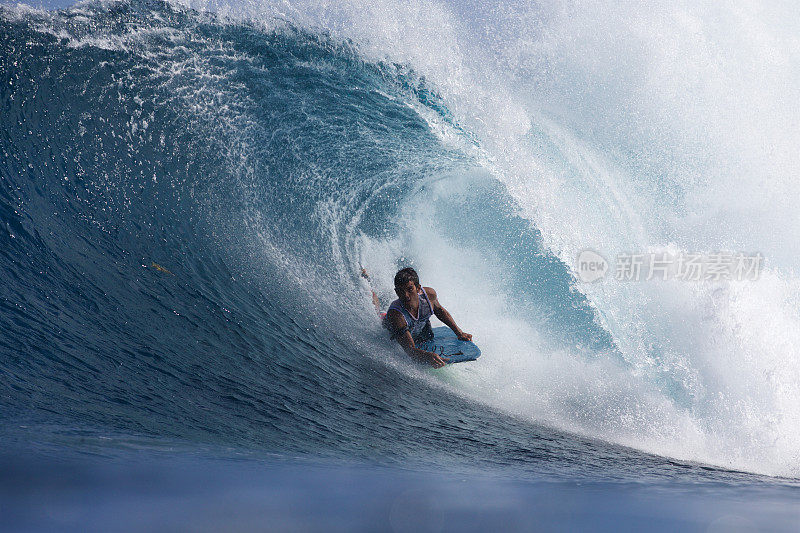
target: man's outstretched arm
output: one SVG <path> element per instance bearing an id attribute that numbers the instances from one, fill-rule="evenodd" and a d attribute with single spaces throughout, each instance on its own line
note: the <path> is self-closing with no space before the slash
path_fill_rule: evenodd
<path id="1" fill-rule="evenodd" d="M 429 287 L 424 287 L 425 291 L 429 298 L 433 306 L 433 310 L 436 317 L 453 331 L 459 340 L 472 341 L 472 335 L 464 332 L 457 326 L 452 316 L 440 303 L 435 290 Z"/>
<path id="2" fill-rule="evenodd" d="M 372 301 L 374 306 L 377 314 L 381 317 L 381 308 L 380 301 L 371 284 L 371 279 L 366 269 L 362 266 L 360 275 L 366 280 L 369 285 L 370 293 L 371 291 Z"/>
<path id="3" fill-rule="evenodd" d="M 406 324 L 405 319 L 401 314 L 394 310 L 390 310 L 387 315 L 390 328 L 398 342 L 409 356 L 416 361 L 429 364 L 435 368 L 439 368 L 445 365 L 447 361 L 447 357 L 423 350 L 416 347 L 412 336 Z"/>

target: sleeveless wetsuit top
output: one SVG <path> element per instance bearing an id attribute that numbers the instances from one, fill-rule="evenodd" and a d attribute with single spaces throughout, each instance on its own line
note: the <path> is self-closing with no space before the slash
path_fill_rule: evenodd
<path id="1" fill-rule="evenodd" d="M 433 313 L 432 305 L 423 287 L 419 295 L 419 307 L 416 319 L 403 305 L 400 299 L 393 301 L 388 310 L 395 310 L 401 313 L 405 319 L 408 328 L 415 342 L 428 339 L 433 336 L 429 320 Z"/>

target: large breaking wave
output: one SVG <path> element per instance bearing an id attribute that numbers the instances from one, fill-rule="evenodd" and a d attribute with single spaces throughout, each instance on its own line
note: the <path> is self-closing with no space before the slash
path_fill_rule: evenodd
<path id="1" fill-rule="evenodd" d="M 423 2 L 205 5 L 133 1 L 83 5 L 55 13 L 4 7 L 0 21 L 1 176 L 0 233 L 2 405 L 7 418 L 42 414 L 127 431 L 280 450 L 399 454 L 419 443 L 405 422 L 433 425 L 435 418 L 414 383 L 434 383 L 440 396 L 457 394 L 530 421 L 667 456 L 771 474 L 797 475 L 800 425 L 800 286 L 796 277 L 797 137 L 798 58 L 794 26 L 777 8 L 750 12 L 727 3 L 646 5 L 504 3 L 502 9 Z M 395 268 L 411 263 L 484 350 L 482 360 L 432 376 L 409 366 L 381 334 L 358 268 L 367 266 L 386 305 Z M 579 284 L 572 275 L 574 257 L 587 247 L 607 255 L 656 249 L 761 252 L 768 266 L 758 282 L 672 282 Z M 375 397 L 386 364 L 409 383 L 406 400 Z M 365 443 L 374 424 L 397 427 L 394 443 Z"/>

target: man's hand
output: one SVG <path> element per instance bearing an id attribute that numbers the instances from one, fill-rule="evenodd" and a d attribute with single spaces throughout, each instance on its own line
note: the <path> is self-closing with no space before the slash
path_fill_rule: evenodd
<path id="1" fill-rule="evenodd" d="M 424 352 L 427 354 L 426 361 L 428 363 L 434 368 L 440 368 L 446 365 L 449 361 L 449 357 L 445 356 L 441 356 L 433 352 Z"/>
<path id="2" fill-rule="evenodd" d="M 462 331 L 459 330 L 456 334 L 456 335 L 459 340 L 466 341 L 471 341 L 472 339 L 472 334 L 466 333 Z"/>

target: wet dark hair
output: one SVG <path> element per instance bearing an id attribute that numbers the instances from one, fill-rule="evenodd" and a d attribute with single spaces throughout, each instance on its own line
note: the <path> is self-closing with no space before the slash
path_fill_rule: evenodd
<path id="1" fill-rule="evenodd" d="M 410 267 L 406 267 L 397 272 L 394 278 L 394 283 L 395 287 L 402 287 L 407 285 L 408 281 L 413 281 L 418 288 L 420 284 L 419 278 L 417 273 L 414 269 Z"/>

